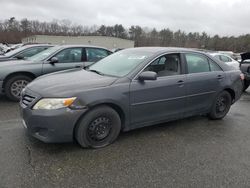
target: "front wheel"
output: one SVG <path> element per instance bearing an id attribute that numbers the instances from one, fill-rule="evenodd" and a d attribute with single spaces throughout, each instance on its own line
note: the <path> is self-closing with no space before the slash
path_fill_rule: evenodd
<path id="1" fill-rule="evenodd" d="M 212 119 L 217 120 L 215 119 L 220 119 L 224 118 L 229 111 L 232 103 L 232 98 L 229 92 L 225 91 L 219 93 L 215 100 L 210 113 L 209 112 L 209 117 Z"/>
<path id="2" fill-rule="evenodd" d="M 24 75 L 16 75 L 7 80 L 4 89 L 5 89 L 5 93 L 8 99 L 12 100 L 13 101 L 18 102 L 20 100 L 21 92 L 27 85 L 28 83 L 32 81 L 33 80 L 29 77 Z"/>
<path id="3" fill-rule="evenodd" d="M 85 115 L 84 116 L 80 121 L 77 126 L 75 132 L 75 137 L 78 142 L 82 147 L 87 148 L 89 147 L 94 148 L 100 148 L 108 145 L 112 143 L 118 136 L 120 132 L 121 128 L 121 122 L 119 114 L 113 109 L 107 106 L 101 106 L 93 109 Z"/>

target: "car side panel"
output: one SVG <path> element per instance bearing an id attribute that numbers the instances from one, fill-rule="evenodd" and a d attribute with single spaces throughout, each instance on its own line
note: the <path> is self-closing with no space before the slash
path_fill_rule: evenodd
<path id="1" fill-rule="evenodd" d="M 147 81 L 141 82 L 137 80 L 132 81 L 130 87 L 130 106 L 131 122 L 131 126 L 138 126 L 138 124 L 152 122 L 150 123 L 154 123 L 161 120 L 182 118 L 183 114 L 186 110 L 186 75 L 177 75 L 171 76 L 161 77 L 154 81 Z"/>
<path id="2" fill-rule="evenodd" d="M 86 105 L 87 106 L 89 110 L 95 107 L 96 106 L 105 104 L 108 105 L 114 106 L 121 110 L 123 118 L 122 116 L 123 122 L 123 130 L 129 130 L 130 119 L 129 106 L 129 81 L 127 81 L 122 83 L 117 83 L 107 87 L 103 87 L 89 90 L 74 95 L 80 96 L 79 97 L 79 101 L 82 105 Z"/>
<path id="3" fill-rule="evenodd" d="M 187 96 L 188 94 L 187 103 L 187 112 L 186 116 L 195 115 L 201 113 L 208 112 L 211 107 L 218 92 L 224 89 L 223 88 L 225 78 L 226 80 L 225 75 L 223 71 L 216 71 L 214 72 L 208 72 L 200 73 L 188 74 L 187 77 Z"/>
<path id="4" fill-rule="evenodd" d="M 10 75 L 12 75 L 20 73 L 30 73 L 37 77 L 42 75 L 42 63 L 40 62 L 28 62 L 27 60 L 27 63 L 24 63 L 20 65 L 16 65 L 7 67 L 2 71 L 0 71 L 0 79 L 6 80 L 4 79 Z"/>

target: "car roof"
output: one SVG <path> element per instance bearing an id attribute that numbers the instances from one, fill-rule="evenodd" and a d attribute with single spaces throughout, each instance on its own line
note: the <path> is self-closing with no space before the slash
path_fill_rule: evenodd
<path id="1" fill-rule="evenodd" d="M 30 47 L 43 46 L 55 46 L 51 44 L 26 44 L 21 47 Z"/>
<path id="2" fill-rule="evenodd" d="M 204 54 L 209 54 L 205 52 L 207 51 L 205 51 L 200 49 L 189 48 L 175 47 L 137 47 L 135 48 L 130 48 L 122 50 L 124 51 L 128 51 L 132 50 L 135 51 L 148 52 L 152 52 L 154 54 L 162 53 L 167 52 L 192 52 Z"/>
<path id="3" fill-rule="evenodd" d="M 107 50 L 111 52 L 112 51 L 104 47 L 89 45 L 84 45 L 78 44 L 80 45 L 72 45 L 68 44 L 66 45 L 54 45 L 57 46 L 61 46 L 63 48 L 76 47 L 80 47 L 87 48 L 85 47 L 90 48 L 98 48 Z"/>

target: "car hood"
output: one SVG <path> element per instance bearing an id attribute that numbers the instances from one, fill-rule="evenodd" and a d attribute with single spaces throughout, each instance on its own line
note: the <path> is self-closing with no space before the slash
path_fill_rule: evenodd
<path id="1" fill-rule="evenodd" d="M 250 59 L 250 52 L 246 52 L 246 53 L 239 54 L 241 55 L 241 60 L 243 61 L 249 59 Z"/>
<path id="2" fill-rule="evenodd" d="M 109 86 L 110 85 L 118 79 L 114 77 L 102 76 L 95 73 L 86 71 L 82 69 L 73 69 L 71 70 L 70 70 L 54 73 L 40 77 L 36 79 L 27 86 L 27 90 L 28 89 L 38 94 L 42 97 L 68 97 L 76 95 L 76 94 L 84 91 L 85 90 Z"/>
<path id="3" fill-rule="evenodd" d="M 1 61 L 1 58 L 0 61 L 0 68 L 3 67 L 9 66 L 20 65 L 24 65 L 28 63 L 30 63 L 30 61 L 26 60 L 10 60 L 6 59 L 6 61 Z"/>
<path id="4" fill-rule="evenodd" d="M 11 58 L 9 57 L 4 55 L 0 55 L 0 60 L 3 60 Z"/>

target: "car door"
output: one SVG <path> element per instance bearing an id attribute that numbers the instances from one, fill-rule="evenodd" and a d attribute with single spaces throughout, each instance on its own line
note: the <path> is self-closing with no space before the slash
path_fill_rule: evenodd
<path id="1" fill-rule="evenodd" d="M 49 73 L 63 70 L 76 68 L 80 68 L 84 66 L 84 62 L 86 61 L 86 57 L 84 48 L 78 47 L 73 47 L 69 48 L 63 49 L 62 50 L 53 56 L 51 57 L 43 63 L 43 74 L 45 74 Z M 57 62 L 52 62 L 50 61 L 54 58 L 58 59 L 57 60 Z"/>
<path id="2" fill-rule="evenodd" d="M 97 48 L 86 47 L 85 50 L 86 50 L 86 54 L 87 62 L 85 62 L 85 65 L 88 66 L 106 57 L 112 53 L 112 52 L 109 51 L 105 49 Z"/>
<path id="3" fill-rule="evenodd" d="M 198 113 L 202 113 L 207 111 L 211 106 L 217 93 L 221 90 L 223 82 L 225 75 L 224 73 L 217 63 L 213 61 L 205 55 L 196 53 L 185 53 L 184 58 L 185 56 L 187 71 L 187 83 L 186 81 L 188 99 L 187 97 L 187 111 L 186 116 L 194 115 Z"/>
<path id="4" fill-rule="evenodd" d="M 157 80 L 149 80 L 141 81 L 136 78 L 131 81 L 130 88 L 130 103 L 131 125 L 133 125 L 148 122 L 148 123 L 153 122 L 152 123 L 168 119 L 181 118 L 185 110 L 186 100 L 186 76 L 183 72 L 183 67 L 181 63 L 181 59 L 180 54 L 167 54 L 160 57 L 155 60 L 142 71 L 152 71 L 158 73 Z"/>

